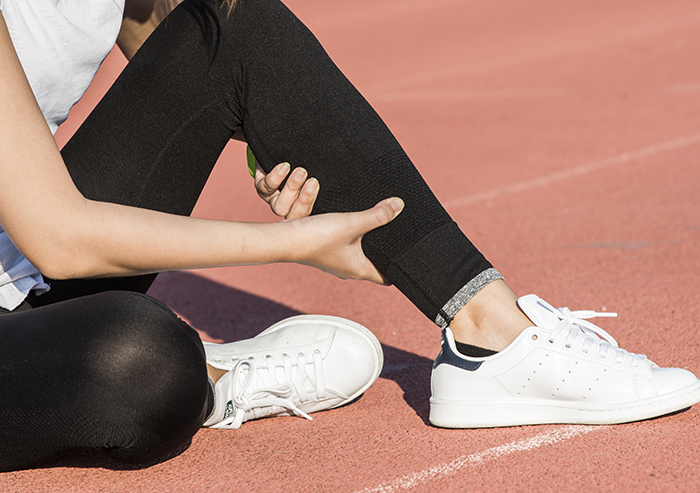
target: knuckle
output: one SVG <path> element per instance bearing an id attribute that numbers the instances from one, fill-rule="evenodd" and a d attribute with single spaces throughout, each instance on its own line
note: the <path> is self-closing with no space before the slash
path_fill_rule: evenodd
<path id="1" fill-rule="evenodd" d="M 383 224 L 389 221 L 390 217 L 390 213 L 383 207 L 379 207 L 375 212 L 375 217 L 378 223 Z"/>

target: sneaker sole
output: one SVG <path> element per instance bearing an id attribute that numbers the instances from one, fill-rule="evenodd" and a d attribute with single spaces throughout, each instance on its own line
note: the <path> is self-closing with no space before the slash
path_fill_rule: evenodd
<path id="1" fill-rule="evenodd" d="M 700 402 L 700 380 L 692 385 L 668 394 L 630 403 L 622 403 L 615 409 L 610 409 L 609 405 L 596 405 L 584 406 L 579 402 L 556 402 L 541 400 L 506 399 L 483 401 L 454 401 L 434 398 L 430 399 L 431 406 L 429 420 L 434 426 L 446 428 L 483 428 L 546 424 L 574 424 L 597 425 L 616 424 L 643 420 L 661 416 L 687 408 Z"/>
<path id="2" fill-rule="evenodd" d="M 348 404 L 364 393 L 378 378 L 383 368 L 383 351 L 379 342 L 375 335 L 367 328 L 359 324 L 349 320 L 338 317 L 321 315 L 298 315 L 281 321 L 271 326 L 256 336 L 254 337 L 259 337 L 274 332 L 291 325 L 295 325 L 301 321 L 305 323 L 312 323 L 316 322 L 331 323 L 336 326 L 348 329 L 360 335 L 373 347 L 378 358 L 372 375 L 372 379 L 363 387 L 345 401 L 327 409 L 333 409 Z"/>

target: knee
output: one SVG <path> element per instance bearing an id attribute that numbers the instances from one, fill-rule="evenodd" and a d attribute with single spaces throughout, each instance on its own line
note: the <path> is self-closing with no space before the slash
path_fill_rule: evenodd
<path id="1" fill-rule="evenodd" d="M 117 458 L 132 462 L 142 462 L 165 454 L 187 443 L 203 422 L 208 388 L 205 354 L 197 333 L 160 302 L 139 294 L 127 292 L 111 292 L 93 296 L 93 308 L 87 316 L 100 317 L 100 329 L 89 335 L 91 348 L 85 362 L 93 376 L 93 386 L 99 388 L 100 407 L 109 415 L 110 428 L 114 434 L 110 453 Z"/>

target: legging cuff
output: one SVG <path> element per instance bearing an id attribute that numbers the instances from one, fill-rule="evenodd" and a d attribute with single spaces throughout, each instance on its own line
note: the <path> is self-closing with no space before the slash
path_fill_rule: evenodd
<path id="1" fill-rule="evenodd" d="M 459 310 L 477 294 L 480 290 L 493 281 L 500 279 L 504 279 L 502 275 L 494 268 L 489 268 L 470 281 L 455 294 L 443 307 L 436 317 L 435 322 L 441 328 L 446 328 Z"/>

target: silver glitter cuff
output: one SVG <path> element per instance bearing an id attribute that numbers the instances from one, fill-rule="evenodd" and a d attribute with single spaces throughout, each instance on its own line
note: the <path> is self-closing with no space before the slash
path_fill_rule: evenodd
<path id="1" fill-rule="evenodd" d="M 494 280 L 504 279 L 502 275 L 494 268 L 489 268 L 478 275 L 457 292 L 444 306 L 435 319 L 435 323 L 440 327 L 444 329 L 448 326 L 452 319 L 462 307 L 476 295 L 483 288 Z"/>

